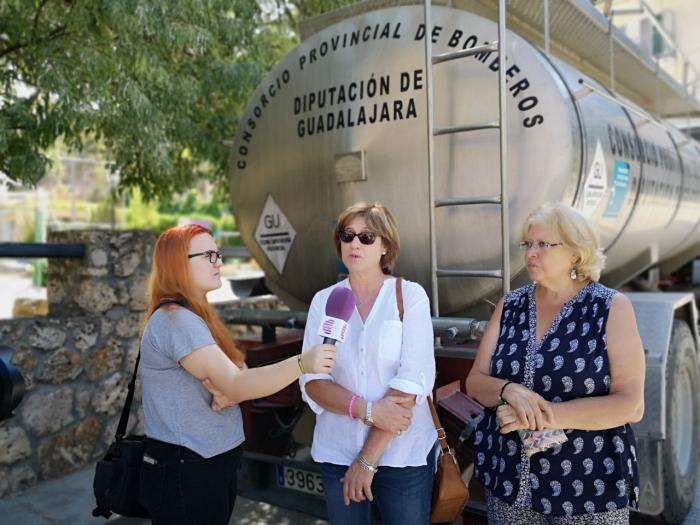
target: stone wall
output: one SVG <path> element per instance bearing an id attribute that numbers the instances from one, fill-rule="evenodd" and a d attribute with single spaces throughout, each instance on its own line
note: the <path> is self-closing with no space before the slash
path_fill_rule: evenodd
<path id="1" fill-rule="evenodd" d="M 138 340 L 145 308 L 145 295 L 155 235 L 144 232 L 73 231 L 51 233 L 49 242 L 86 244 L 87 251 L 85 259 L 50 259 L 48 267 L 48 296 L 49 312 L 47 316 L 0 321 L 0 341 L 14 349 L 12 361 L 25 378 L 27 392 L 12 418 L 0 423 L 0 497 L 19 491 L 41 480 L 59 477 L 94 462 L 106 449 L 113 439 L 138 349 Z M 138 388 L 129 423 L 129 431 L 142 432 L 142 416 Z M 275 308 L 280 306 L 272 297 L 231 304 L 225 307 Z M 238 326 L 238 334 L 247 330 Z"/>

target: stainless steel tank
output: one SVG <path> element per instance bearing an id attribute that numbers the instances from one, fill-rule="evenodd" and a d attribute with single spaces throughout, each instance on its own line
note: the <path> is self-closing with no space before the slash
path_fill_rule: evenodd
<path id="1" fill-rule="evenodd" d="M 396 272 L 430 288 L 426 109 L 423 14 L 420 5 L 378 9 L 339 22 L 311 36 L 278 63 L 256 90 L 238 126 L 231 158 L 231 197 L 243 240 L 265 272 L 268 285 L 294 308 L 308 303 L 317 290 L 335 281 L 341 268 L 332 244 L 334 221 L 341 209 L 359 200 L 381 200 L 396 214 L 401 230 L 402 252 Z M 548 56 L 519 36 L 509 32 L 507 44 L 508 107 L 507 118 L 511 269 L 515 276 L 524 268 L 517 245 L 524 216 L 546 200 L 573 204 L 594 220 L 608 257 L 607 274 L 615 285 L 655 263 L 670 261 L 675 265 L 689 258 L 700 243 L 700 150 L 678 132 L 585 88 L 597 83 L 564 63 Z M 434 66 L 434 102 L 436 127 L 497 120 L 497 53 L 485 54 Z M 479 196 L 498 193 L 498 130 L 497 129 L 436 137 L 436 198 Z M 438 267 L 445 268 L 490 269 L 500 266 L 499 210 L 493 205 L 436 209 Z M 432 35 L 435 53 L 471 47 L 496 40 L 496 24 L 464 10 L 434 6 Z M 497 292 L 500 282 L 484 279 L 450 278 L 440 280 L 440 311 L 445 314 L 457 312 Z"/>

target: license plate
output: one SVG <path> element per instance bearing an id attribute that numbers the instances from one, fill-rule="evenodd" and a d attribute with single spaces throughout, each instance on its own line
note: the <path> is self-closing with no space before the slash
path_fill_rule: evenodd
<path id="1" fill-rule="evenodd" d="M 323 496 L 324 492 L 321 477 L 318 473 L 284 465 L 277 465 L 277 480 L 278 486 L 314 495 Z"/>

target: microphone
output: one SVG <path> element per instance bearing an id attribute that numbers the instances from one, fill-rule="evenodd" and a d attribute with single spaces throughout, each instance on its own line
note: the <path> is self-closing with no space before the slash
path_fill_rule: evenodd
<path id="1" fill-rule="evenodd" d="M 328 298 L 325 309 L 325 314 L 321 322 L 319 329 L 318 334 L 324 337 L 323 344 L 332 344 L 334 345 L 338 342 L 344 342 L 347 333 L 348 323 L 356 303 L 356 297 L 351 289 L 340 286 L 333 289 Z"/>

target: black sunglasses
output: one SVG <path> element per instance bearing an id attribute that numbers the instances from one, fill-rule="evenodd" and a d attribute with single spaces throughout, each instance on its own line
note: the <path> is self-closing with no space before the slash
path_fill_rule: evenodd
<path id="1" fill-rule="evenodd" d="M 188 258 L 191 258 L 199 256 L 208 256 L 210 264 L 215 264 L 217 261 L 222 259 L 221 251 L 207 250 L 208 251 L 188 254 Z"/>
<path id="2" fill-rule="evenodd" d="M 372 232 L 365 231 L 358 233 L 348 230 L 341 230 L 338 234 L 341 241 L 345 243 L 351 243 L 356 236 L 363 245 L 371 245 L 375 242 L 377 235 Z"/>

